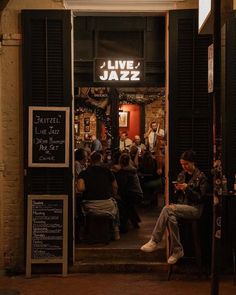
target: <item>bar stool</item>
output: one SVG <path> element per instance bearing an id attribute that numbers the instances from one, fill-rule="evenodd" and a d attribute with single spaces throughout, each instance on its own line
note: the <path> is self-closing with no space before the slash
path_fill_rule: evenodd
<path id="1" fill-rule="evenodd" d="M 184 255 L 183 259 L 185 259 L 194 258 L 197 266 L 198 268 L 198 272 L 199 276 L 200 276 L 202 268 L 202 251 L 200 235 L 199 230 L 199 219 L 179 219 L 178 221 L 181 240 L 181 242 L 183 246 L 185 255 Z M 170 280 L 173 272 L 173 266 L 175 265 L 170 265 L 169 267 L 168 274 L 168 278 L 166 279 Z M 189 247 L 190 236 L 191 236 L 193 243 L 193 249 L 194 253 L 189 253 L 189 251 L 191 247 Z M 171 245 L 171 242 L 169 237 L 169 245 Z M 169 253 L 170 256 L 173 253 Z"/>
<path id="2" fill-rule="evenodd" d="M 107 244 L 111 241 L 113 234 L 113 220 L 110 214 L 98 214 L 90 213 L 85 215 L 85 240 L 90 244 L 94 244 L 98 243 Z"/>

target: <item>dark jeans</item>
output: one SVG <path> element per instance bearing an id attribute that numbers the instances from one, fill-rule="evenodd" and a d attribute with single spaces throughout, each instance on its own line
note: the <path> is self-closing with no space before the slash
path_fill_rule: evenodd
<path id="1" fill-rule="evenodd" d="M 121 198 L 118 202 L 119 211 L 120 215 L 120 231 L 123 232 L 127 232 L 128 230 L 128 222 L 129 220 L 136 229 L 140 226 L 138 224 L 141 220 L 136 210 L 135 206 L 141 202 L 142 200 L 142 194 L 132 193 L 134 192 L 128 192 L 128 193 L 121 197 Z"/>

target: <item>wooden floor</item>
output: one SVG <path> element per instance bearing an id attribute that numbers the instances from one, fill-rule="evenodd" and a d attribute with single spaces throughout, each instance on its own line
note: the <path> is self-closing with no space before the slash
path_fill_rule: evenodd
<path id="1" fill-rule="evenodd" d="M 129 227 L 129 231 L 127 233 L 121 234 L 121 237 L 119 241 L 111 241 L 108 245 L 100 244 L 89 245 L 84 243 L 78 243 L 75 248 L 97 248 L 112 249 L 110 248 L 119 249 L 139 249 L 143 244 L 149 240 L 157 219 L 161 209 L 156 206 L 154 207 L 142 207 L 138 208 L 139 215 L 141 218 L 140 229 L 133 229 L 131 224 Z M 161 249 L 165 247 L 165 241 L 162 241 Z"/>

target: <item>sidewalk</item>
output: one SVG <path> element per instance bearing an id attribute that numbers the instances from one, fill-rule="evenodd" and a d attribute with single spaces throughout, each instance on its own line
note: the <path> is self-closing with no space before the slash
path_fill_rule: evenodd
<path id="1" fill-rule="evenodd" d="M 172 281 L 167 281 L 154 273 L 149 274 L 82 274 L 70 275 L 64 278 L 55 275 L 45 276 L 35 276 L 31 279 L 27 279 L 23 276 L 9 277 L 0 277 L 0 295 L 146 295 L 183 295 L 187 294 L 196 295 L 210 295 L 210 280 L 205 280 L 191 279 L 191 281 L 182 276 L 178 277 L 176 276 Z M 233 279 L 222 279 L 220 283 L 220 288 L 219 295 L 227 295 L 236 294 L 236 286 L 233 285 Z"/>

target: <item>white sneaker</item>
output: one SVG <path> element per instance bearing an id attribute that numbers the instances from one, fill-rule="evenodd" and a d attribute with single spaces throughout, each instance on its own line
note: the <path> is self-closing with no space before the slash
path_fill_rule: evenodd
<path id="1" fill-rule="evenodd" d="M 158 244 L 154 241 L 152 239 L 150 240 L 139 249 L 145 252 L 152 252 L 157 250 L 158 248 Z"/>
<path id="2" fill-rule="evenodd" d="M 169 263 L 167 264 L 175 264 L 178 260 L 184 256 L 184 252 L 182 251 L 178 251 L 180 252 L 174 253 L 169 257 L 167 262 Z"/>

